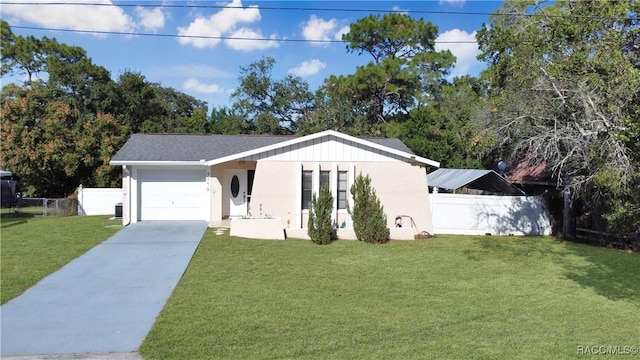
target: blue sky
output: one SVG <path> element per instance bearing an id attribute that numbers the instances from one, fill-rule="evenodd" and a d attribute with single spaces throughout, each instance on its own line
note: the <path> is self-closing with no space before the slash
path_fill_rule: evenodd
<path id="1" fill-rule="evenodd" d="M 216 107 L 230 104 L 229 95 L 236 88 L 241 67 L 271 55 L 276 61 L 272 78 L 281 79 L 288 74 L 300 75 L 314 91 L 328 76 L 354 73 L 356 67 L 372 60 L 367 54 L 347 53 L 344 43 L 337 41 L 350 24 L 365 16 L 392 11 L 400 11 L 433 23 L 439 27 L 437 50 L 449 48 L 458 59 L 453 75 L 477 75 L 485 66 L 476 60 L 475 33 L 503 1 L 442 0 L 438 1 L 263 1 L 237 0 L 223 2 L 207 1 L 153 1 L 67 0 L 7 0 L 0 5 L 1 17 L 10 24 L 15 34 L 54 37 L 61 43 L 83 47 L 95 63 L 108 69 L 115 80 L 125 70 L 139 72 L 149 80 L 191 95 Z M 24 29 L 19 27 L 76 30 L 81 32 L 37 29 Z M 15 79 L 2 79 L 3 85 Z M 92 6 L 87 4 L 100 4 L 109 6 Z M 49 1 L 57 4 L 42 5 Z M 154 36 L 130 34 L 154 34 Z"/>

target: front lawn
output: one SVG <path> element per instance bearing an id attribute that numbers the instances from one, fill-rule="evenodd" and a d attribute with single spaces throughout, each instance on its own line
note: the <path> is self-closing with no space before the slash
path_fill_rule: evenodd
<path id="1" fill-rule="evenodd" d="M 465 237 L 445 236 L 419 241 L 395 241 L 385 245 L 370 245 L 355 241 L 339 241 L 326 247 L 301 240 L 271 241 L 232 238 L 227 235 L 217 235 L 209 229 L 181 281 L 140 349 L 146 359 L 281 359 L 285 358 L 324 359 L 400 359 L 529 358 L 548 359 L 581 358 L 579 347 L 610 346 L 640 346 L 640 255 L 558 241 L 544 237 Z"/>
<path id="2" fill-rule="evenodd" d="M 19 216 L 5 212 L 0 219 L 0 296 L 2 304 L 17 296 L 46 276 L 54 272 L 67 263 L 108 238 L 117 232 L 121 223 L 107 220 L 104 216 L 39 217 L 27 216 Z"/>

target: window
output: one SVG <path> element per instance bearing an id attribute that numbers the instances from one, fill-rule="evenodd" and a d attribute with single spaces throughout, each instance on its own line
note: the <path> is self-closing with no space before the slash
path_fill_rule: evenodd
<path id="1" fill-rule="evenodd" d="M 309 209 L 310 207 L 312 196 L 312 185 L 313 171 L 302 171 L 302 209 Z"/>
<path id="2" fill-rule="evenodd" d="M 311 170 L 302 170 L 302 185 L 301 208 L 304 210 L 309 210 L 311 206 L 312 194 L 326 186 L 333 194 L 336 201 L 335 205 L 338 210 L 347 210 L 348 182 L 348 171 L 337 171 L 337 183 L 330 170 L 318 170 L 317 164 L 315 172 Z"/>
<path id="3" fill-rule="evenodd" d="M 347 209 L 347 171 L 340 171 L 338 172 L 337 195 L 337 205 L 338 209 Z"/>
<path id="4" fill-rule="evenodd" d="M 320 171 L 319 188 L 321 189 L 324 187 L 328 187 L 326 188 L 331 189 L 330 182 L 330 176 L 331 172 L 329 171 Z"/>

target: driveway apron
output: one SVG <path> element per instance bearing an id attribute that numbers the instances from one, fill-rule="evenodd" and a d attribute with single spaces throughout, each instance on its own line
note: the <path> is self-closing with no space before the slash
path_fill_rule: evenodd
<path id="1" fill-rule="evenodd" d="M 160 312 L 185 271 L 207 228 L 207 223 L 202 221 L 151 221 L 137 223 L 127 226 L 112 237 L 69 263 L 61 269 L 45 278 L 16 298 L 8 302 L 0 308 L 0 352 L 1 356 L 16 355 L 94 353 L 131 352 L 137 350 L 148 333 Z"/>

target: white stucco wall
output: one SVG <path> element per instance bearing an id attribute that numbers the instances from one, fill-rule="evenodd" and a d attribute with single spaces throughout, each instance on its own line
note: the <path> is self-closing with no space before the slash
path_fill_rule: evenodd
<path id="1" fill-rule="evenodd" d="M 268 215 L 272 217 L 278 217 L 282 219 L 283 225 L 283 229 L 294 225 L 296 214 L 296 209 L 300 209 L 300 205 L 296 203 L 296 189 L 298 185 L 295 162 L 271 161 L 259 161 L 256 165 L 251 202 L 251 215 L 258 217 Z"/>
<path id="2" fill-rule="evenodd" d="M 395 229 L 395 216 L 408 215 L 415 221 L 415 227 L 410 231 L 403 231 L 411 238 L 422 230 L 433 234 L 425 169 L 401 161 L 373 162 L 306 162 L 268 161 L 262 160 L 257 163 L 252 199 L 251 211 L 253 216 L 268 215 L 282 218 L 284 228 L 294 237 L 306 237 L 308 210 L 301 210 L 301 173 L 302 169 L 314 171 L 314 191 L 318 190 L 315 174 L 319 171 L 331 171 L 331 182 L 334 194 L 337 180 L 335 174 L 339 171 L 348 171 L 348 190 L 351 186 L 356 176 L 361 173 L 370 176 L 374 187 L 387 215 L 388 228 Z M 346 210 L 335 210 L 333 216 L 340 227 L 344 221 L 348 230 L 352 228 L 351 218 Z M 407 216 L 403 220 L 404 229 L 408 229 L 412 225 Z M 347 193 L 348 202 L 352 204 L 351 193 Z M 353 232 L 341 231 L 345 236 Z M 262 214 L 258 213 L 262 204 Z"/>
<path id="3" fill-rule="evenodd" d="M 415 166 L 402 162 L 393 162 L 380 164 L 370 163 L 364 163 L 356 164 L 356 176 L 361 174 L 371 176 L 371 184 L 384 207 L 389 228 L 395 228 L 395 216 L 406 215 L 412 218 L 418 231 L 426 231 L 433 234 L 434 230 L 432 223 L 431 209 L 427 183 L 426 170 L 421 167 Z M 411 227 L 410 219 L 403 217 L 403 227 Z"/>

